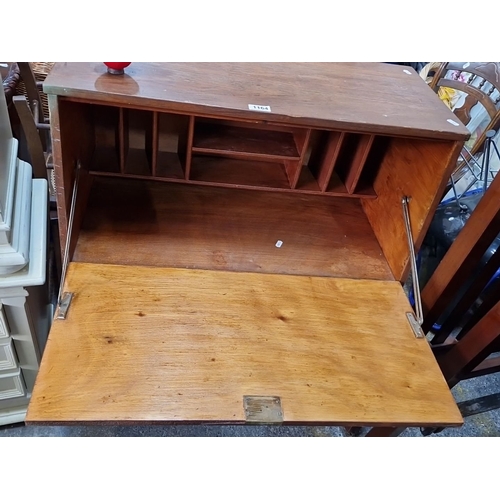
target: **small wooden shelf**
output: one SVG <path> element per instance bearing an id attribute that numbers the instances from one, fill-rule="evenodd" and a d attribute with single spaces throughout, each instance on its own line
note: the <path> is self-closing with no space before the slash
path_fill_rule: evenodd
<path id="1" fill-rule="evenodd" d="M 390 139 L 368 134 L 358 134 L 256 122 L 218 119 L 100 105 L 72 103 L 88 120 L 86 134 L 81 136 L 93 153 L 87 169 L 95 175 L 190 183 L 260 190 L 281 191 L 286 190 L 309 194 L 361 198 L 376 198 L 373 183 Z"/>
<path id="2" fill-rule="evenodd" d="M 274 160 L 296 160 L 300 159 L 293 133 L 255 129 L 244 127 L 221 125 L 200 122 L 195 124 L 192 152 L 214 155 L 219 155 L 251 159 Z"/>
<path id="3" fill-rule="evenodd" d="M 281 189 L 290 189 L 290 183 L 284 165 L 279 163 L 230 159 L 215 157 L 193 156 L 191 164 L 190 180 L 214 183 L 222 185 L 263 187 Z"/>

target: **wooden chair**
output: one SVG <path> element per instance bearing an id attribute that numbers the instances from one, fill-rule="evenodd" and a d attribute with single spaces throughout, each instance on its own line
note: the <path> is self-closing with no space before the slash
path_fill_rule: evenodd
<path id="1" fill-rule="evenodd" d="M 51 204 L 50 209 L 51 236 L 54 240 L 54 257 L 58 277 L 61 271 L 61 263 L 58 224 L 55 195 L 51 146 L 50 129 L 47 107 L 40 93 L 42 84 L 37 79 L 29 62 L 17 62 L 21 81 L 16 90 L 17 95 L 13 96 L 12 100 L 23 136 L 21 141 L 26 148 L 29 158 L 25 159 L 32 165 L 34 178 L 48 178 Z"/>
<path id="2" fill-rule="evenodd" d="M 51 152 L 49 132 L 50 128 L 48 121 L 44 116 L 42 101 L 34 75 L 29 62 L 19 62 L 18 65 L 21 78 L 25 89 L 26 95 L 14 95 L 13 101 L 23 132 L 27 150 L 29 155 L 29 161 L 33 168 L 34 178 L 47 178 L 47 168 L 52 168 L 50 162 Z"/>
<path id="3" fill-rule="evenodd" d="M 444 89 L 452 89 L 461 93 L 459 100 L 449 104 L 454 113 L 471 131 L 471 138 L 466 144 L 459 159 L 457 166 L 451 177 L 452 186 L 469 170 L 478 181 L 480 176 L 484 179 L 488 177 L 488 172 L 484 163 L 479 164 L 477 158 L 484 150 L 487 143 L 487 138 L 494 136 L 500 127 L 500 62 L 443 62 L 436 71 L 430 83 L 430 87 L 437 93 Z M 489 148 L 486 153 L 489 157 Z"/>
<path id="4" fill-rule="evenodd" d="M 423 326 L 427 331 L 446 309 L 446 317 L 431 341 L 432 349 L 451 389 L 462 380 L 482 376 L 500 371 L 500 279 L 497 274 L 500 267 L 500 251 L 488 251 L 500 234 L 500 176 L 497 175 L 422 292 L 422 301 L 425 313 L 425 321 Z M 479 408 L 484 411 L 500 407 L 500 394 L 494 394 L 485 398 L 471 410 L 471 402 L 462 403 L 464 416 L 477 413 Z M 425 433 L 436 432 L 442 429 L 426 429 Z M 450 311 L 449 303 L 454 304 Z"/>
<path id="5" fill-rule="evenodd" d="M 483 107 L 490 119 L 489 123 L 479 135 L 470 150 L 473 155 L 482 149 L 486 138 L 486 133 L 490 130 L 498 131 L 500 124 L 500 62 L 485 62 L 459 63 L 443 62 L 436 72 L 430 84 L 431 88 L 437 92 L 440 87 L 450 88 L 465 93 L 465 99 L 462 105 L 453 107 L 454 114 L 467 126 L 470 122 L 472 109 L 477 106 Z"/>
<path id="6" fill-rule="evenodd" d="M 20 79 L 19 67 L 16 63 L 12 62 L 13 63 L 2 63 L 0 66 L 0 76 L 2 80 L 3 91 L 5 95 L 6 101 L 8 106 L 11 104 L 13 95 L 14 95 Z"/>
<path id="7" fill-rule="evenodd" d="M 480 266 L 480 260 L 484 257 L 486 252 L 500 232 L 500 176 L 497 175 L 480 201 L 463 228 L 423 289 L 421 294 L 424 313 L 423 330 L 428 332 L 441 316 L 447 311 L 447 318 L 441 325 L 439 331 L 433 338 L 431 343 L 436 346 L 446 342 L 458 324 L 458 320 L 473 304 L 500 267 L 500 252 L 493 253 L 484 266 Z M 462 290 L 464 286 L 468 287 L 457 302 L 457 293 Z M 450 303 L 456 303 L 452 309 L 448 311 Z M 469 283 L 471 276 L 475 278 Z"/>

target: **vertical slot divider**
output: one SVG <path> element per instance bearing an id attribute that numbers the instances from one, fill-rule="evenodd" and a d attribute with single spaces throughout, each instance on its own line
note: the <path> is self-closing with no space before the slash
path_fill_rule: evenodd
<path id="1" fill-rule="evenodd" d="M 321 161 L 318 177 L 318 182 L 321 192 L 325 192 L 327 189 L 331 178 L 345 138 L 345 132 L 329 132 L 328 139 L 328 143 L 324 154 Z"/>
<path id="2" fill-rule="evenodd" d="M 157 176 L 158 151 L 159 145 L 159 113 L 157 111 L 153 112 L 152 139 L 152 155 L 151 166 L 152 176 L 155 177 Z"/>
<path id="3" fill-rule="evenodd" d="M 125 175 L 125 170 L 126 158 L 128 150 L 128 132 L 126 110 L 120 106 L 119 111 L 118 138 L 119 146 L 119 155 L 120 173 Z"/>
<path id="4" fill-rule="evenodd" d="M 189 180 L 190 176 L 191 165 L 192 157 L 192 147 L 194 134 L 195 120 L 195 116 L 191 115 L 189 117 L 188 134 L 186 148 L 186 155 L 185 176 L 185 180 Z"/>
<path id="5" fill-rule="evenodd" d="M 293 133 L 295 143 L 298 151 L 300 155 L 300 159 L 297 161 L 290 161 L 285 164 L 290 183 L 291 189 L 296 189 L 301 173 L 306 153 L 309 145 L 311 134 L 311 129 L 306 129 L 305 131 L 301 130 Z M 295 167 L 295 172 L 293 171 Z"/>
<path id="6" fill-rule="evenodd" d="M 351 164 L 348 169 L 345 180 L 345 185 L 347 190 L 350 194 L 354 193 L 362 171 L 368 157 L 368 155 L 373 144 L 375 136 L 364 134 L 360 138 Z"/>

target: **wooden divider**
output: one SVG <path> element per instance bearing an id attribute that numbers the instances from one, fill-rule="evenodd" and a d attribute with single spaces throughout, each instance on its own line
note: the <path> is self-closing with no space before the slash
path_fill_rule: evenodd
<path id="1" fill-rule="evenodd" d="M 303 130 L 299 130 L 293 133 L 293 137 L 300 157 L 298 160 L 293 160 L 285 161 L 285 167 L 290 183 L 291 188 L 296 189 L 301 173 L 303 164 L 310 140 L 311 133 L 311 129 L 305 129 Z"/>
<path id="2" fill-rule="evenodd" d="M 125 108 L 119 108 L 118 136 L 118 148 L 119 154 L 120 172 L 124 175 L 126 172 L 125 167 L 127 152 L 128 154 L 128 124 L 126 123 Z"/>
<path id="3" fill-rule="evenodd" d="M 185 180 L 189 180 L 190 176 L 192 156 L 192 147 L 194 134 L 195 118 L 192 114 L 189 118 L 188 133 L 186 145 L 186 150 L 185 173 Z"/>
<path id="4" fill-rule="evenodd" d="M 193 115 L 184 115 L 106 106 L 91 106 L 96 140 L 94 160 L 91 170 L 94 174 L 194 183 L 267 190 L 290 190 L 315 194 L 372 198 L 376 196 L 371 186 L 374 176 L 365 174 L 365 167 L 370 163 L 369 169 L 376 172 L 382 158 L 374 162 L 370 160 L 377 137 L 372 134 L 360 134 L 239 121 L 198 118 Z"/>
<path id="5" fill-rule="evenodd" d="M 327 145 L 324 149 L 323 155 L 320 161 L 318 175 L 317 177 L 319 186 L 321 191 L 324 192 L 327 190 L 339 154 L 344 140 L 345 134 L 342 132 L 328 132 Z"/>
<path id="6" fill-rule="evenodd" d="M 159 142 L 159 113 L 155 111 L 153 114 L 153 119 L 152 142 L 152 162 L 151 166 L 152 176 L 157 177 L 158 154 Z"/>
<path id="7" fill-rule="evenodd" d="M 358 141 L 352 162 L 348 165 L 344 182 L 347 190 L 351 194 L 355 192 L 356 187 L 367 159 L 375 137 L 374 135 L 361 135 Z"/>

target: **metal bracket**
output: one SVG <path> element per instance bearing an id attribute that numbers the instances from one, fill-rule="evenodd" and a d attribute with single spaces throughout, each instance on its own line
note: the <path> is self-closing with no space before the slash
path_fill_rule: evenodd
<path id="1" fill-rule="evenodd" d="M 410 221 L 408 205 L 411 199 L 409 196 L 403 196 L 402 198 L 403 216 L 405 224 L 405 228 L 407 235 L 408 244 L 410 252 L 410 260 L 412 275 L 413 288 L 415 303 L 416 320 L 419 326 L 423 324 L 423 314 L 417 265 L 416 262 L 415 250 Z"/>
<path id="2" fill-rule="evenodd" d="M 425 338 L 425 335 L 420 325 L 414 315 L 413 312 L 407 312 L 406 315 L 409 323 L 413 331 L 416 338 Z"/>
<path id="3" fill-rule="evenodd" d="M 71 304 L 71 302 L 74 296 L 74 293 L 70 292 L 65 292 L 62 296 L 62 297 L 58 305 L 57 313 L 56 318 L 57 319 L 65 320 L 67 315 L 68 310 Z"/>
<path id="4" fill-rule="evenodd" d="M 283 414 L 280 397 L 270 396 L 243 396 L 243 404 L 245 413 L 246 423 L 253 424 L 279 424 L 283 422 Z"/>
<path id="5" fill-rule="evenodd" d="M 57 308 L 56 319 L 60 319 L 65 320 L 74 294 L 70 292 L 63 292 L 69 261 L 69 256 L 71 240 L 76 204 L 80 173 L 81 168 L 81 164 L 78 160 L 76 168 L 76 172 L 73 189 L 69 217 L 68 221 L 64 255 L 57 304 Z"/>

